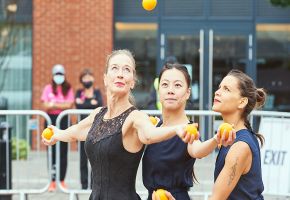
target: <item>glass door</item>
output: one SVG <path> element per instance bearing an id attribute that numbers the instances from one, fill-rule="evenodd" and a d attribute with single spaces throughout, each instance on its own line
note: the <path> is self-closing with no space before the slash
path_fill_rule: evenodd
<path id="1" fill-rule="evenodd" d="M 186 66 L 188 70 L 192 80 L 192 91 L 191 96 L 188 102 L 186 109 L 195 110 L 199 109 L 200 103 L 200 74 L 201 62 L 200 57 L 201 59 L 200 52 L 201 54 L 200 48 L 201 46 L 200 33 L 196 32 L 197 33 L 182 33 L 166 34 L 165 50 L 165 54 L 164 59 L 166 62 L 166 58 L 175 57 L 178 63 L 182 64 Z"/>
<path id="2" fill-rule="evenodd" d="M 208 86 L 209 84 L 208 97 L 208 108 L 211 110 L 214 93 L 218 88 L 221 81 L 231 69 L 238 69 L 244 72 L 248 71 L 247 69 L 250 62 L 249 62 L 252 58 L 252 53 L 249 49 L 249 41 L 252 40 L 252 36 L 249 34 L 238 33 L 232 32 L 225 32 L 219 31 L 209 30 L 209 52 L 208 56 L 209 70 L 209 81 Z"/>
<path id="3" fill-rule="evenodd" d="M 178 62 L 187 66 L 192 78 L 192 94 L 187 106 L 186 110 L 211 110 L 214 93 L 223 78 L 231 69 L 236 68 L 244 72 L 249 72 L 252 59 L 252 35 L 248 32 L 242 31 L 241 29 L 233 30 L 228 29 L 224 30 L 216 28 L 218 29 L 200 29 L 199 31 L 188 33 L 167 33 L 161 34 L 161 41 L 160 58 L 164 61 L 169 56 L 175 56 Z M 202 117 L 198 119 L 203 133 L 213 133 L 212 118 L 208 117 Z M 203 139 L 207 139 L 211 135 L 204 135 Z"/>
<path id="4" fill-rule="evenodd" d="M 187 66 L 192 78 L 192 94 L 187 109 L 201 109 L 210 110 L 212 106 L 213 95 L 222 79 L 231 69 L 236 68 L 247 73 L 252 56 L 251 47 L 252 35 L 240 32 L 218 31 L 211 30 L 206 31 L 202 29 L 198 32 L 188 33 L 169 33 L 165 34 L 165 50 L 161 48 L 161 59 L 166 61 L 166 57 L 176 57 L 178 62 Z"/>
<path id="5" fill-rule="evenodd" d="M 151 104 L 155 105 L 155 103 L 151 103 L 154 99 L 152 98 L 152 94 L 155 94 L 153 84 L 154 79 L 156 76 L 156 72 L 157 62 L 156 58 L 157 50 L 157 29 L 158 27 L 156 23 L 130 23 L 116 22 L 115 25 L 115 34 L 114 49 L 128 49 L 133 52 L 136 63 L 136 69 L 138 80 L 138 84 L 134 87 L 133 93 L 135 100 L 136 106 L 140 109 L 155 109 L 155 106 L 151 107 L 150 108 Z"/>
<path id="6" fill-rule="evenodd" d="M 207 93 L 205 96 L 204 109 L 211 110 L 214 94 L 223 78 L 225 77 L 230 70 L 234 69 L 238 69 L 244 72 L 249 72 L 250 65 L 252 60 L 252 35 L 238 31 L 215 31 L 211 28 L 208 33 L 208 57 L 205 53 L 205 59 L 207 59 L 208 65 L 208 72 L 205 77 L 209 76 L 207 80 L 203 85 L 208 86 Z M 205 128 L 204 132 L 210 133 L 209 135 L 205 135 L 205 139 L 212 137 L 220 122 L 215 120 L 213 124 L 213 118 L 209 117 L 200 121 Z"/>

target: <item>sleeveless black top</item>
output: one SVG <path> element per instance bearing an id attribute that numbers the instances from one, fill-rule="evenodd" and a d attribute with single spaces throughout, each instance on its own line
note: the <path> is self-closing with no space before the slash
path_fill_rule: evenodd
<path id="1" fill-rule="evenodd" d="M 182 141 L 178 136 L 175 136 L 170 139 L 158 143 L 147 145 L 146 149 L 143 156 L 142 163 L 143 181 L 144 185 L 149 192 L 148 199 L 151 199 L 152 191 L 161 188 L 165 189 L 171 193 L 177 200 L 186 200 L 191 198 L 188 195 L 188 191 L 193 185 L 193 167 L 196 159 L 191 157 L 188 153 L 187 144 Z M 160 127 L 163 122 L 161 120 L 157 126 Z"/>
<path id="2" fill-rule="evenodd" d="M 137 170 L 144 150 L 144 145 L 138 153 L 130 153 L 124 148 L 122 140 L 122 127 L 126 118 L 132 111 L 136 109 L 135 107 L 131 107 L 115 118 L 105 120 L 104 116 L 107 111 L 107 107 L 103 107 L 95 117 L 94 121 L 86 139 L 85 146 L 86 153 L 91 165 L 92 171 L 92 192 L 89 199 L 92 200 L 136 200 L 140 199 L 135 190 L 135 183 Z"/>
<path id="3" fill-rule="evenodd" d="M 248 173 L 241 176 L 238 182 L 228 198 L 228 200 L 263 200 L 264 198 L 262 194 L 264 187 L 262 179 L 260 149 L 258 141 L 254 134 L 247 129 L 243 129 L 236 132 L 236 136 L 235 143 L 241 141 L 242 141 L 248 144 L 251 150 L 252 154 L 252 162 L 251 167 Z M 231 146 L 226 147 L 221 147 L 218 156 L 216 160 L 214 176 L 214 180 L 216 181 L 225 164 L 225 159 Z"/>

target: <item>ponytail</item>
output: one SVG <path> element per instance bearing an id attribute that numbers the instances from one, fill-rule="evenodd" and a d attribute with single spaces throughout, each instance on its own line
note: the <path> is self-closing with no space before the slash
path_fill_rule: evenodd
<path id="1" fill-rule="evenodd" d="M 265 138 L 263 137 L 264 136 L 258 133 L 255 133 L 252 128 L 248 119 L 245 119 L 245 124 L 244 124 L 249 131 L 250 129 L 250 132 L 254 134 L 258 139 L 260 142 L 261 146 L 263 146 L 265 141 Z"/>
<path id="2" fill-rule="evenodd" d="M 265 90 L 262 88 L 256 88 L 255 84 L 252 78 L 251 78 L 246 74 L 239 70 L 235 69 L 232 69 L 227 75 L 235 77 L 238 81 L 238 86 L 240 93 L 241 97 L 246 97 L 248 100 L 248 102 L 241 116 L 241 117 L 244 121 L 244 124 L 248 130 L 252 132 L 259 140 L 261 144 L 262 147 L 264 143 L 264 138 L 261 134 L 255 133 L 254 132 L 248 120 L 248 116 L 252 111 L 253 109 L 257 108 L 261 108 L 264 104 L 267 96 Z"/>
<path id="3" fill-rule="evenodd" d="M 193 181 L 192 179 L 193 183 L 199 183 L 194 172 L 194 165 L 193 168 L 192 175 Z"/>

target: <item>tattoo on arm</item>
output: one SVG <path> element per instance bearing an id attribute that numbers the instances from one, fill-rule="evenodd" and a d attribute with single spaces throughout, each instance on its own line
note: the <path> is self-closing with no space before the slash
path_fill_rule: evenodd
<path id="1" fill-rule="evenodd" d="M 235 163 L 231 168 L 231 172 L 229 176 L 228 185 L 229 187 L 230 185 L 234 179 L 234 178 L 236 174 L 236 170 L 238 163 L 237 164 L 238 160 L 238 159 L 237 157 Z"/>

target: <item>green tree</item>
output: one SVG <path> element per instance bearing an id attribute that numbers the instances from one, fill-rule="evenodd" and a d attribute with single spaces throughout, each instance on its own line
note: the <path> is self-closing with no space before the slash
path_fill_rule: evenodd
<path id="1" fill-rule="evenodd" d="M 286 7 L 290 7 L 290 0 L 270 0 L 271 4 L 275 6 Z"/>

